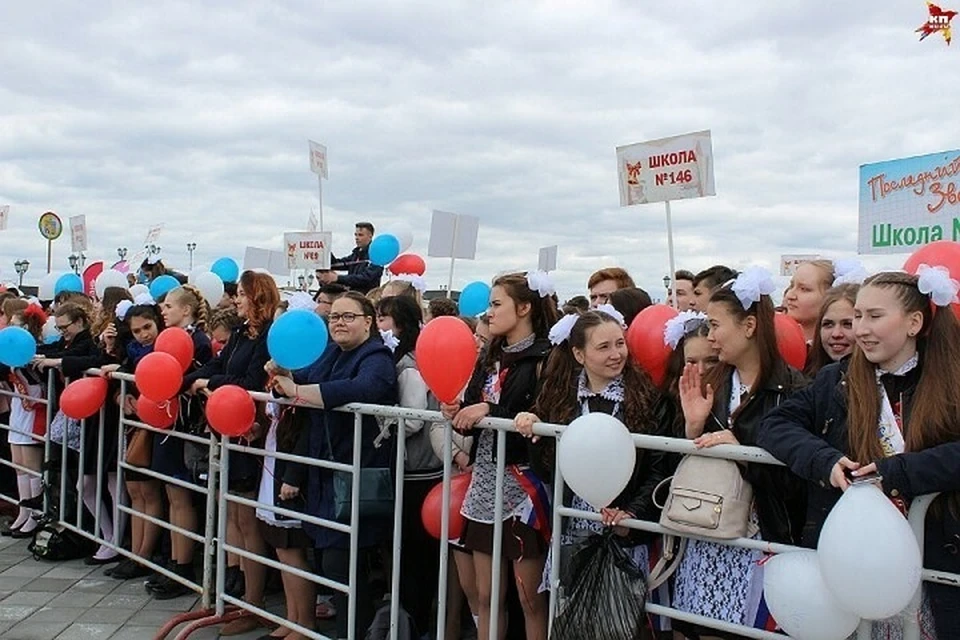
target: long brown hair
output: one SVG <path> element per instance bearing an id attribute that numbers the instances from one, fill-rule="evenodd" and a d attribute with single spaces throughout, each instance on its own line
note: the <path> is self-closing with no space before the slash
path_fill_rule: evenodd
<path id="1" fill-rule="evenodd" d="M 531 305 L 531 322 L 534 333 L 537 339 L 546 339 L 550 329 L 559 318 L 556 295 L 541 296 L 538 291 L 530 290 L 525 272 L 502 275 L 493 281 L 493 287 L 501 286 L 516 305 L 527 303 Z M 486 353 L 484 366 L 487 371 L 492 370 L 495 362 L 499 361 L 505 341 L 505 336 L 494 336 Z"/>
<path id="2" fill-rule="evenodd" d="M 856 301 L 856 297 L 860 286 L 852 283 L 839 285 L 828 290 L 824 298 L 818 317 L 814 339 L 804 370 L 805 375 L 811 378 L 815 377 L 820 369 L 834 362 L 824 348 L 820 330 L 824 317 L 832 305 L 841 301 L 846 301 L 853 307 Z"/>
<path id="3" fill-rule="evenodd" d="M 101 334 L 108 326 L 116 321 L 116 308 L 120 301 L 124 300 L 133 301 L 132 297 L 127 289 L 122 287 L 106 287 L 101 302 L 101 310 L 94 325 L 91 329 L 92 335 L 97 336 Z"/>
<path id="4" fill-rule="evenodd" d="M 577 399 L 578 379 L 582 366 L 577 362 L 573 353 L 574 348 L 582 350 L 586 348 L 588 334 L 592 329 L 605 323 L 619 323 L 614 318 L 604 312 L 592 310 L 581 314 L 571 329 L 569 338 L 563 343 L 554 348 L 547 360 L 542 379 L 541 390 L 535 403 L 534 412 L 543 421 L 560 424 L 567 424 L 581 414 Z M 623 414 L 624 422 L 630 431 L 636 433 L 652 433 L 655 426 L 654 407 L 658 398 L 657 389 L 648 375 L 633 363 L 628 355 L 623 373 L 624 393 Z"/>
<path id="5" fill-rule="evenodd" d="M 250 303 L 247 320 L 249 334 L 254 337 L 259 336 L 267 324 L 272 321 L 280 302 L 280 295 L 274 279 L 269 275 L 248 270 L 242 273 L 239 283 Z"/>
<path id="6" fill-rule="evenodd" d="M 861 288 L 874 287 L 891 290 L 906 313 L 922 312 L 922 328 L 917 338 L 917 349 L 920 356 L 920 376 L 910 407 L 909 422 L 904 425 L 906 451 L 918 451 L 960 439 L 960 398 L 956 391 L 956 383 L 960 378 L 960 324 L 949 307 L 933 309 L 930 299 L 918 289 L 916 276 L 898 272 L 883 272 L 868 278 Z M 875 374 L 876 368 L 856 346 L 852 355 L 846 381 L 848 440 L 853 459 L 864 464 L 880 459 L 884 456 L 877 434 L 880 406 L 880 396 Z"/>
<path id="7" fill-rule="evenodd" d="M 777 346 L 774 316 L 775 312 L 771 298 L 767 295 L 761 295 L 759 300 L 751 304 L 746 310 L 730 286 L 732 282 L 723 285 L 711 294 L 710 303 L 723 304 L 734 317 L 741 322 L 751 315 L 756 318 L 756 328 L 753 339 L 758 350 L 760 367 L 758 375 L 748 393 L 748 398 L 753 396 L 768 383 L 774 372 L 779 367 L 785 366 Z M 734 369 L 733 365 L 721 361 L 704 376 L 703 385 L 710 384 L 714 390 L 725 388 L 728 380 Z M 747 403 L 743 402 L 741 407 Z"/>

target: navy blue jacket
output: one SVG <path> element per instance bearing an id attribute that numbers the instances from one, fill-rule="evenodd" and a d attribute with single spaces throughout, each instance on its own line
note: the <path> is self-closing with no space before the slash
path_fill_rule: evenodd
<path id="1" fill-rule="evenodd" d="M 195 364 L 203 364 L 184 377 L 183 390 L 188 389 L 197 379 L 208 379 L 208 388 L 212 391 L 221 386 L 236 385 L 250 391 L 265 391 L 268 376 L 263 368 L 270 358 L 267 346 L 267 336 L 271 323 L 267 322 L 256 338 L 251 338 L 247 332 L 247 325 L 242 325 L 234 329 L 226 344 L 218 355 L 204 362 L 203 357 L 209 358 L 212 353 L 210 342 L 203 332 L 196 331 L 193 335 Z"/>
<path id="2" fill-rule="evenodd" d="M 807 513 L 802 542 L 804 547 L 816 547 L 824 521 L 843 493 L 830 484 L 830 472 L 840 458 L 850 454 L 847 436 L 846 375 L 847 363 L 843 362 L 822 368 L 811 386 L 795 394 L 764 418 L 758 434 L 758 444 L 787 465 L 797 474 L 809 482 Z M 883 478 L 882 487 L 887 496 L 908 500 L 926 493 L 960 491 L 960 442 L 950 442 L 921 451 L 904 453 L 876 461 L 878 471 Z M 924 550 L 925 566 L 939 571 L 960 572 L 960 521 L 942 504 L 940 508 L 932 509 L 927 519 Z M 940 635 L 960 628 L 960 589 L 927 583 L 926 587 Z M 910 389 L 903 394 L 904 423 L 909 430 L 909 410 L 913 395 Z"/>
<path id="3" fill-rule="evenodd" d="M 338 258 L 331 256 L 331 269 L 335 271 L 347 271 L 346 275 L 338 276 L 337 283 L 346 286 L 350 289 L 365 294 L 379 286 L 383 271 L 383 267 L 373 264 L 369 259 L 369 247 L 355 247 L 349 255 L 343 258 Z"/>
<path id="4" fill-rule="evenodd" d="M 296 372 L 294 377 L 298 384 L 318 384 L 326 409 L 311 410 L 311 423 L 301 434 L 296 451 L 297 455 L 349 464 L 353 461 L 354 415 L 332 409 L 352 402 L 394 405 L 398 402 L 396 371 L 391 351 L 385 346 L 378 335 L 350 351 L 344 352 L 332 341 L 318 361 L 309 367 Z M 319 467 L 290 464 L 286 470 L 285 481 L 305 493 L 306 514 L 334 520 L 333 472 Z M 361 467 L 393 467 L 395 452 L 395 438 L 390 438 L 378 448 L 373 445 L 381 430 L 374 416 L 363 416 L 361 431 Z M 368 547 L 390 539 L 393 519 L 371 520 L 360 521 L 359 541 L 360 547 Z M 313 539 L 317 548 L 349 548 L 349 537 L 345 534 L 304 522 L 302 527 Z"/>

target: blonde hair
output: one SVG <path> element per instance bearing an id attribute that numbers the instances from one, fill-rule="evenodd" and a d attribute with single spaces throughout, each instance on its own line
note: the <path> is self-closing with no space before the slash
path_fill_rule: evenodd
<path id="1" fill-rule="evenodd" d="M 171 301 L 189 308 L 193 317 L 193 325 L 201 331 L 205 331 L 209 321 L 209 306 L 199 289 L 192 285 L 188 284 L 184 284 L 170 291 L 167 295 L 167 299 Z"/>
<path id="2" fill-rule="evenodd" d="M 825 259 L 817 259 L 801 263 L 801 265 L 810 265 L 816 268 L 820 273 L 819 286 L 821 294 L 831 288 L 836 277 L 834 265 L 832 261 Z"/>

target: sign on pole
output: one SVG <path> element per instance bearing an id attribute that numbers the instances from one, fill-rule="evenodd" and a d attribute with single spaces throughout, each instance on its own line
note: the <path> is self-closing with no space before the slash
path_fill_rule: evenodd
<path id="1" fill-rule="evenodd" d="M 621 207 L 654 202 L 664 202 L 667 226 L 669 273 L 676 273 L 673 243 L 672 220 L 670 204 L 671 200 L 703 197 L 715 195 L 714 172 L 711 134 L 709 130 L 696 132 L 617 147 L 617 153 L 620 199 Z M 678 307 L 675 286 L 671 297 L 673 306 Z"/>
<path id="2" fill-rule="evenodd" d="M 63 228 L 61 219 L 53 212 L 49 211 L 42 214 L 38 221 L 38 227 L 41 234 L 47 241 L 47 273 L 50 273 L 52 269 L 52 242 L 61 236 Z"/>
<path id="3" fill-rule="evenodd" d="M 814 254 L 785 254 L 781 256 L 780 267 L 780 276 L 791 276 L 795 275 L 797 269 L 802 263 L 820 259 L 821 256 Z"/>
<path id="4" fill-rule="evenodd" d="M 448 279 L 447 297 L 451 298 L 452 292 L 453 276 L 456 258 L 475 260 L 479 226 L 479 217 L 433 210 L 428 248 L 428 257 L 449 257 L 451 261 Z"/>
<path id="5" fill-rule="evenodd" d="M 71 233 L 71 249 L 73 253 L 79 253 L 87 250 L 87 232 L 85 222 L 85 215 L 77 215 L 69 218 L 69 222 Z"/>
<path id="6" fill-rule="evenodd" d="M 303 269 L 307 270 L 330 269 L 332 236 L 332 232 L 290 232 L 284 234 L 284 243 L 286 251 L 286 265 L 288 269 Z"/>
<path id="7" fill-rule="evenodd" d="M 277 275 L 288 276 L 290 271 L 287 265 L 287 257 L 285 252 L 281 251 L 273 251 L 249 246 L 245 248 L 243 266 L 244 270 L 263 269 L 272 274 Z"/>
<path id="8" fill-rule="evenodd" d="M 538 269 L 545 272 L 549 272 L 557 269 L 558 244 L 552 246 L 544 247 L 539 249 Z"/>
<path id="9" fill-rule="evenodd" d="M 2 205 L 0 208 L 0 231 L 7 229 L 10 205 Z"/>
<path id="10" fill-rule="evenodd" d="M 144 243 L 145 246 L 152 244 L 154 244 L 158 241 L 160 236 L 163 229 L 163 223 L 149 227 Z"/>
<path id="11" fill-rule="evenodd" d="M 707 130 L 698 132 L 654 140 L 618 147 L 617 152 L 621 207 L 625 206 L 715 195 L 714 174 L 711 133 Z"/>
<path id="12" fill-rule="evenodd" d="M 858 252 L 862 254 L 888 254 L 912 252 L 917 246 L 940 240 L 960 241 L 960 149 L 931 154 L 862 165 L 859 174 L 859 213 Z"/>
<path id="13" fill-rule="evenodd" d="M 325 146 L 308 139 L 310 154 L 310 168 L 312 172 L 325 179 L 328 179 L 327 158 L 327 151 Z"/>

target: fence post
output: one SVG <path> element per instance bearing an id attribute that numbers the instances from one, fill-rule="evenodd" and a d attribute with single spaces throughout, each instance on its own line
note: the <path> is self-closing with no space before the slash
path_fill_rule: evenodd
<path id="1" fill-rule="evenodd" d="M 503 520 L 506 443 L 506 432 L 498 429 L 496 433 L 497 459 L 494 521 L 493 526 L 493 537 L 490 608 L 489 633 L 488 639 L 481 640 L 498 640 L 499 636 L 500 597 L 501 581 L 504 577 L 501 570 L 502 556 Z"/>
<path id="2" fill-rule="evenodd" d="M 925 530 L 925 519 L 929 507 L 939 494 L 935 493 L 919 496 L 912 501 L 909 512 L 908 519 L 916 539 L 923 560 Z M 920 640 L 922 631 L 919 622 L 919 615 L 922 605 L 923 583 L 922 579 L 909 605 L 901 612 L 903 628 L 903 640 Z"/>
<path id="3" fill-rule="evenodd" d="M 225 536 L 218 539 L 219 543 L 215 546 L 214 541 L 219 532 L 215 530 L 217 523 L 217 480 L 219 476 L 217 471 L 220 467 L 220 449 L 215 435 L 209 434 L 209 459 L 207 483 L 206 508 L 206 520 L 204 530 L 204 551 L 203 558 L 201 604 L 203 609 L 209 609 L 212 605 L 211 595 L 220 592 L 222 586 L 218 586 L 217 580 L 224 571 L 220 571 L 221 565 L 215 561 L 219 553 L 218 549 L 225 541 Z M 216 575 L 213 571 L 216 566 Z"/>
<path id="4" fill-rule="evenodd" d="M 360 478 L 362 435 L 362 413 L 354 413 L 354 426 L 353 449 L 351 493 L 351 512 L 350 555 L 348 595 L 348 640 L 356 640 L 357 604 L 357 580 L 359 553 L 359 529 L 360 525 L 359 510 Z M 334 453 L 330 451 L 331 459 Z"/>
<path id="5" fill-rule="evenodd" d="M 452 466 L 452 424 L 448 420 L 444 426 L 443 463 L 442 495 L 440 555 L 438 586 L 437 640 L 445 640 L 446 613 L 449 576 L 449 556 L 450 516 L 449 509 L 451 488 Z M 424 429 L 430 426 L 425 424 Z"/>
<path id="6" fill-rule="evenodd" d="M 230 449 L 227 445 L 229 440 L 225 437 L 220 439 L 219 446 L 220 453 L 219 484 L 219 494 L 217 498 L 218 512 L 218 523 L 216 553 L 216 616 L 223 616 L 225 608 L 223 597 L 225 586 L 225 576 L 227 560 L 227 555 L 224 546 L 227 542 L 227 516 L 228 503 L 226 497 L 228 490 Z M 208 486 L 213 484 L 208 476 Z M 210 477 L 213 473 L 211 464 Z"/>
<path id="7" fill-rule="evenodd" d="M 54 369 L 50 368 L 47 373 L 46 412 L 46 426 L 44 440 L 44 463 L 41 468 L 43 474 L 42 485 L 44 489 L 43 494 L 43 506 L 44 514 L 50 513 L 50 466 L 49 462 L 51 458 L 51 427 L 53 419 L 53 401 L 55 394 Z"/>
<path id="8" fill-rule="evenodd" d="M 405 472 L 405 430 L 406 420 L 400 417 L 397 426 L 396 467 L 396 482 L 394 512 L 394 527 L 391 584 L 390 635 L 391 640 L 397 640 L 399 631 L 400 592 L 400 565 L 402 554 L 402 526 Z M 425 423 L 424 428 L 430 428 Z M 426 629 L 422 633 L 427 633 Z"/>

